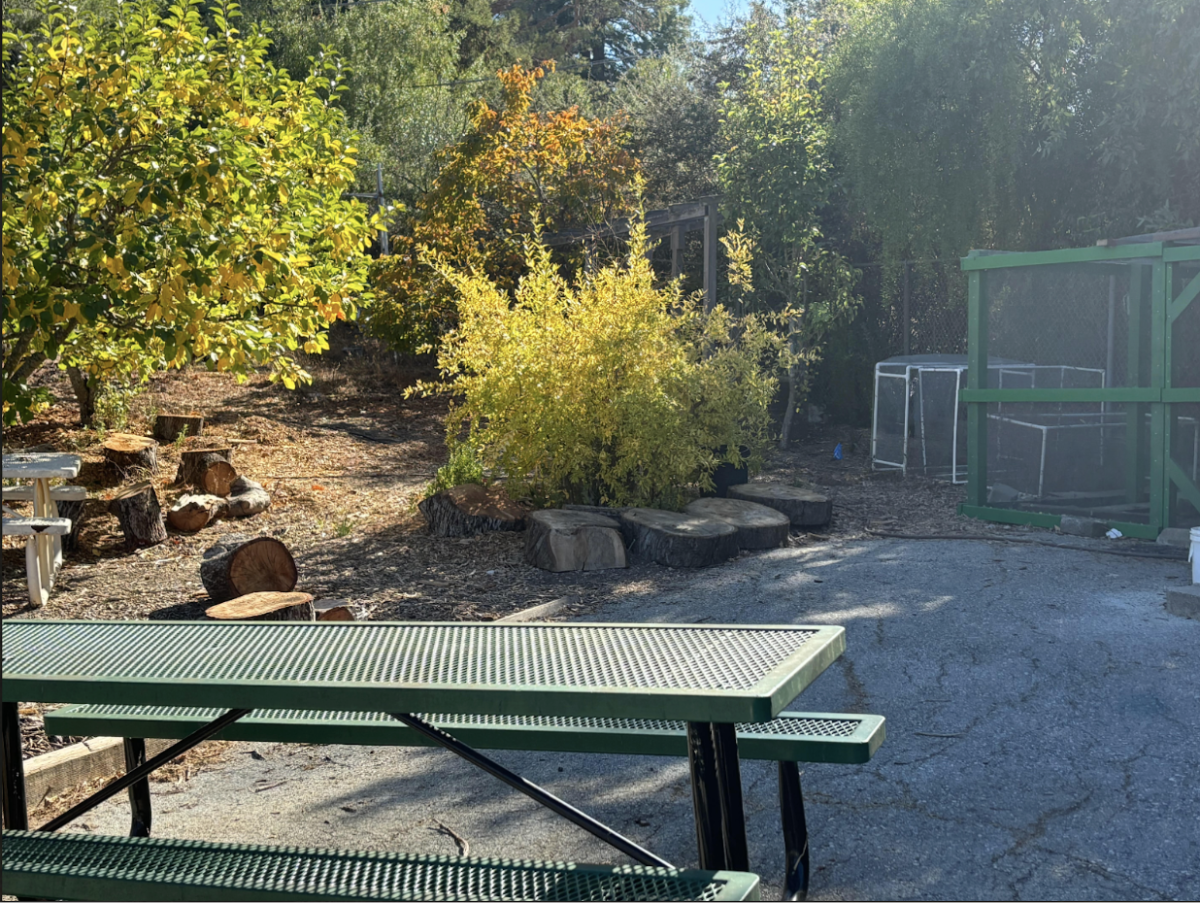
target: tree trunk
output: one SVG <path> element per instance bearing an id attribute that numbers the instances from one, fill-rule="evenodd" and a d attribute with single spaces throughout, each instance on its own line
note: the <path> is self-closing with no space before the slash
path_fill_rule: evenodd
<path id="1" fill-rule="evenodd" d="M 158 414 L 155 419 L 152 432 L 154 438 L 161 442 L 171 443 L 181 436 L 194 437 L 202 434 L 204 418 L 197 414 Z"/>
<path id="2" fill-rule="evenodd" d="M 509 498 L 501 487 L 485 488 L 476 484 L 463 484 L 437 493 L 421 501 L 418 506 L 434 534 L 443 537 L 472 535 L 493 530 L 520 530 L 524 528 L 526 509 Z"/>
<path id="3" fill-rule="evenodd" d="M 574 510 L 561 510 L 549 509 L 534 512 L 529 516 L 526 534 L 525 559 L 527 563 L 551 572 L 582 571 L 627 567 L 626 549 L 618 521 L 611 517 Z"/>
<path id="4" fill-rule="evenodd" d="M 123 479 L 127 476 L 157 472 L 157 443 L 151 439 L 127 433 L 112 433 L 103 442 L 104 458 L 114 466 Z"/>
<path id="5" fill-rule="evenodd" d="M 332 599 L 324 599 L 314 602 L 314 607 L 318 621 L 352 621 L 356 619 L 349 603 L 342 599 L 330 598 Z"/>
<path id="6" fill-rule="evenodd" d="M 247 541 L 245 536 L 229 535 L 206 551 L 200 566 L 201 579 L 211 598 L 217 602 L 224 602 L 254 592 L 291 592 L 297 583 L 297 571 L 293 557 L 283 543 L 271 537 L 258 537 Z"/>
<path id="7" fill-rule="evenodd" d="M 232 461 L 232 445 L 207 444 L 199 447 L 185 448 L 181 454 L 180 462 L 174 482 L 178 485 L 191 485 L 202 489 L 200 481 L 204 468 L 216 460 L 222 460 L 231 465 Z"/>
<path id="8" fill-rule="evenodd" d="M 243 476 L 237 478 L 231 486 L 230 493 L 224 515 L 228 517 L 246 517 L 255 515 L 267 509 L 271 502 L 271 497 L 260 484 Z"/>
<path id="9" fill-rule="evenodd" d="M 229 462 L 219 456 L 206 456 L 216 460 L 204 460 L 201 467 L 199 482 L 199 486 L 206 494 L 224 498 L 230 495 L 232 485 L 238 478 L 237 472 Z"/>
<path id="10" fill-rule="evenodd" d="M 109 502 L 109 511 L 118 517 L 125 539 L 126 546 L 130 548 L 155 545 L 166 540 L 167 536 L 159 501 L 151 483 L 147 481 L 128 487 Z"/>
<path id="11" fill-rule="evenodd" d="M 656 509 L 632 508 L 624 512 L 620 519 L 622 531 L 627 539 L 630 554 L 642 560 L 651 560 L 668 567 L 704 567 L 720 563 L 738 555 L 737 528 L 726 522 Z"/>
<path id="12" fill-rule="evenodd" d="M 79 409 L 79 421 L 81 426 L 92 426 L 96 413 L 96 407 L 100 389 L 98 382 L 95 378 L 74 367 L 68 367 L 67 372 Z"/>
<path id="13" fill-rule="evenodd" d="M 56 504 L 59 516 L 70 519 L 71 527 L 70 532 L 62 537 L 62 547 L 65 554 L 78 550 L 78 537 L 85 504 L 85 500 L 59 500 Z"/>
<path id="14" fill-rule="evenodd" d="M 310 594 L 301 592 L 276 592 L 262 591 L 244 595 L 208 608 L 205 614 L 210 618 L 221 620 L 254 621 L 315 621 L 313 598 Z"/>
<path id="15" fill-rule="evenodd" d="M 175 529 L 182 532 L 197 532 L 214 519 L 222 515 L 227 507 L 225 500 L 214 495 L 190 495 L 182 495 L 167 513 L 168 523 Z"/>

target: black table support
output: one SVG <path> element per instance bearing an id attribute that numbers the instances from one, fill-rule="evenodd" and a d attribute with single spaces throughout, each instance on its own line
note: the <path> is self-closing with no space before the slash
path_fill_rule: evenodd
<path id="1" fill-rule="evenodd" d="M 779 761 L 778 766 L 779 789 L 782 825 L 785 847 L 785 884 L 783 900 L 788 901 L 806 900 L 810 876 L 810 862 L 808 836 L 799 769 L 797 762 Z"/>
<path id="2" fill-rule="evenodd" d="M 403 713 L 388 713 L 393 717 L 474 765 L 489 773 L 561 816 L 644 865 L 668 868 L 675 868 L 670 863 L 537 785 L 520 776 L 438 728 L 411 714 Z"/>
<path id="3" fill-rule="evenodd" d="M 3 702 L 0 714 L 0 729 L 3 759 L 3 790 L 2 805 L 4 828 L 11 830 L 28 830 L 28 814 L 26 802 L 22 740 L 19 721 L 18 704 L 14 702 Z"/>
<path id="4" fill-rule="evenodd" d="M 57 830 L 121 791 L 130 788 L 146 779 L 151 773 L 177 756 L 193 748 L 251 712 L 253 709 L 235 709 L 228 712 L 169 747 L 123 776 L 113 781 L 97 792 L 61 815 L 42 826 L 39 830 L 52 832 Z M 148 787 L 142 802 L 149 806 Z"/>
<path id="5" fill-rule="evenodd" d="M 723 723 L 688 722 L 688 755 L 692 778 L 693 796 L 700 864 L 702 869 L 749 871 L 749 862 L 735 725 Z"/>
<path id="6" fill-rule="evenodd" d="M 148 776 L 129 785 L 128 791 L 131 809 L 131 818 L 130 837 L 149 837 L 151 833 L 152 809 Z M 124 748 L 126 772 L 133 772 L 146 765 L 146 744 L 144 738 L 124 738 Z"/>

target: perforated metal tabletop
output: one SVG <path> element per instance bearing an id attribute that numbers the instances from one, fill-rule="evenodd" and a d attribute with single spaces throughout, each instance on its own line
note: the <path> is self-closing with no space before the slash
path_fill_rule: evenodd
<path id="1" fill-rule="evenodd" d="M 21 620 L 2 623 L 3 700 L 233 708 L 471 713 L 665 719 L 705 722 L 762 722 L 773 718 L 845 650 L 843 627 L 801 626 L 484 624 L 379 622 L 109 622 Z"/>

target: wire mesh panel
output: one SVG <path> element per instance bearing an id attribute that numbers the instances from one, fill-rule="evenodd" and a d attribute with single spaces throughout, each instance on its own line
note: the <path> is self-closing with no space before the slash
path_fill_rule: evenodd
<path id="1" fill-rule="evenodd" d="M 1105 410 L 1090 412 L 1062 412 L 1058 403 L 994 403 L 988 405 L 988 449 L 989 505 L 1049 512 L 1110 516 L 1114 519 L 1145 522 L 1148 508 L 1139 502 L 1150 476 L 1147 468 L 1130 481 L 1126 448 L 1130 423 L 1127 408 L 1132 406 L 1109 404 Z M 1139 429 L 1148 433 L 1148 420 Z M 1130 498 L 1131 485 L 1136 495 Z"/>
<path id="2" fill-rule="evenodd" d="M 882 363 L 876 368 L 875 387 L 875 403 L 873 421 L 873 463 L 878 468 L 892 468 L 905 469 L 907 464 L 909 398 L 910 390 L 906 367 L 889 367 Z"/>
<path id="3" fill-rule="evenodd" d="M 1039 368 L 1033 385 L 1040 388 L 1138 384 L 1130 381 L 1130 265 L 1017 267 L 989 272 L 987 288 L 989 311 L 988 354 L 1025 361 Z M 1148 346 L 1149 332 L 1138 340 Z"/>

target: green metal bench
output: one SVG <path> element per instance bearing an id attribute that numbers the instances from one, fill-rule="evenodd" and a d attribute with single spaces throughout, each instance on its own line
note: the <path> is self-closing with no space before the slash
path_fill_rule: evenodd
<path id="1" fill-rule="evenodd" d="M 678 900 L 730 901 L 759 900 L 759 877 L 745 872 L 682 870 L 637 866 L 609 866 L 232 844 L 191 841 L 5 830 L 3 834 L 3 885 L 5 894 L 72 900 L 208 900 L 371 900 L 438 901 L 448 900 L 559 901 L 655 901 Z"/>
<path id="2" fill-rule="evenodd" d="M 803 898 L 807 891 L 809 872 L 808 840 L 798 762 L 861 764 L 869 761 L 885 737 L 885 718 L 874 715 L 785 712 L 771 722 L 736 725 L 739 757 L 778 762 L 786 872 L 786 898 Z M 480 749 L 655 755 L 688 757 L 686 723 L 654 720 L 441 714 L 419 716 L 462 741 Z M 386 714 L 360 712 L 330 713 L 306 710 L 257 711 L 223 729 L 215 738 L 241 741 L 389 746 L 435 746 L 434 742 Z M 138 762 L 145 749 L 129 749 L 146 738 L 181 739 L 221 715 L 218 709 L 131 706 L 76 705 L 45 714 L 46 732 L 64 736 L 119 736 L 127 738 L 127 761 Z M 133 833 L 149 833 L 151 815 L 148 783 L 130 791 L 134 807 Z"/>

